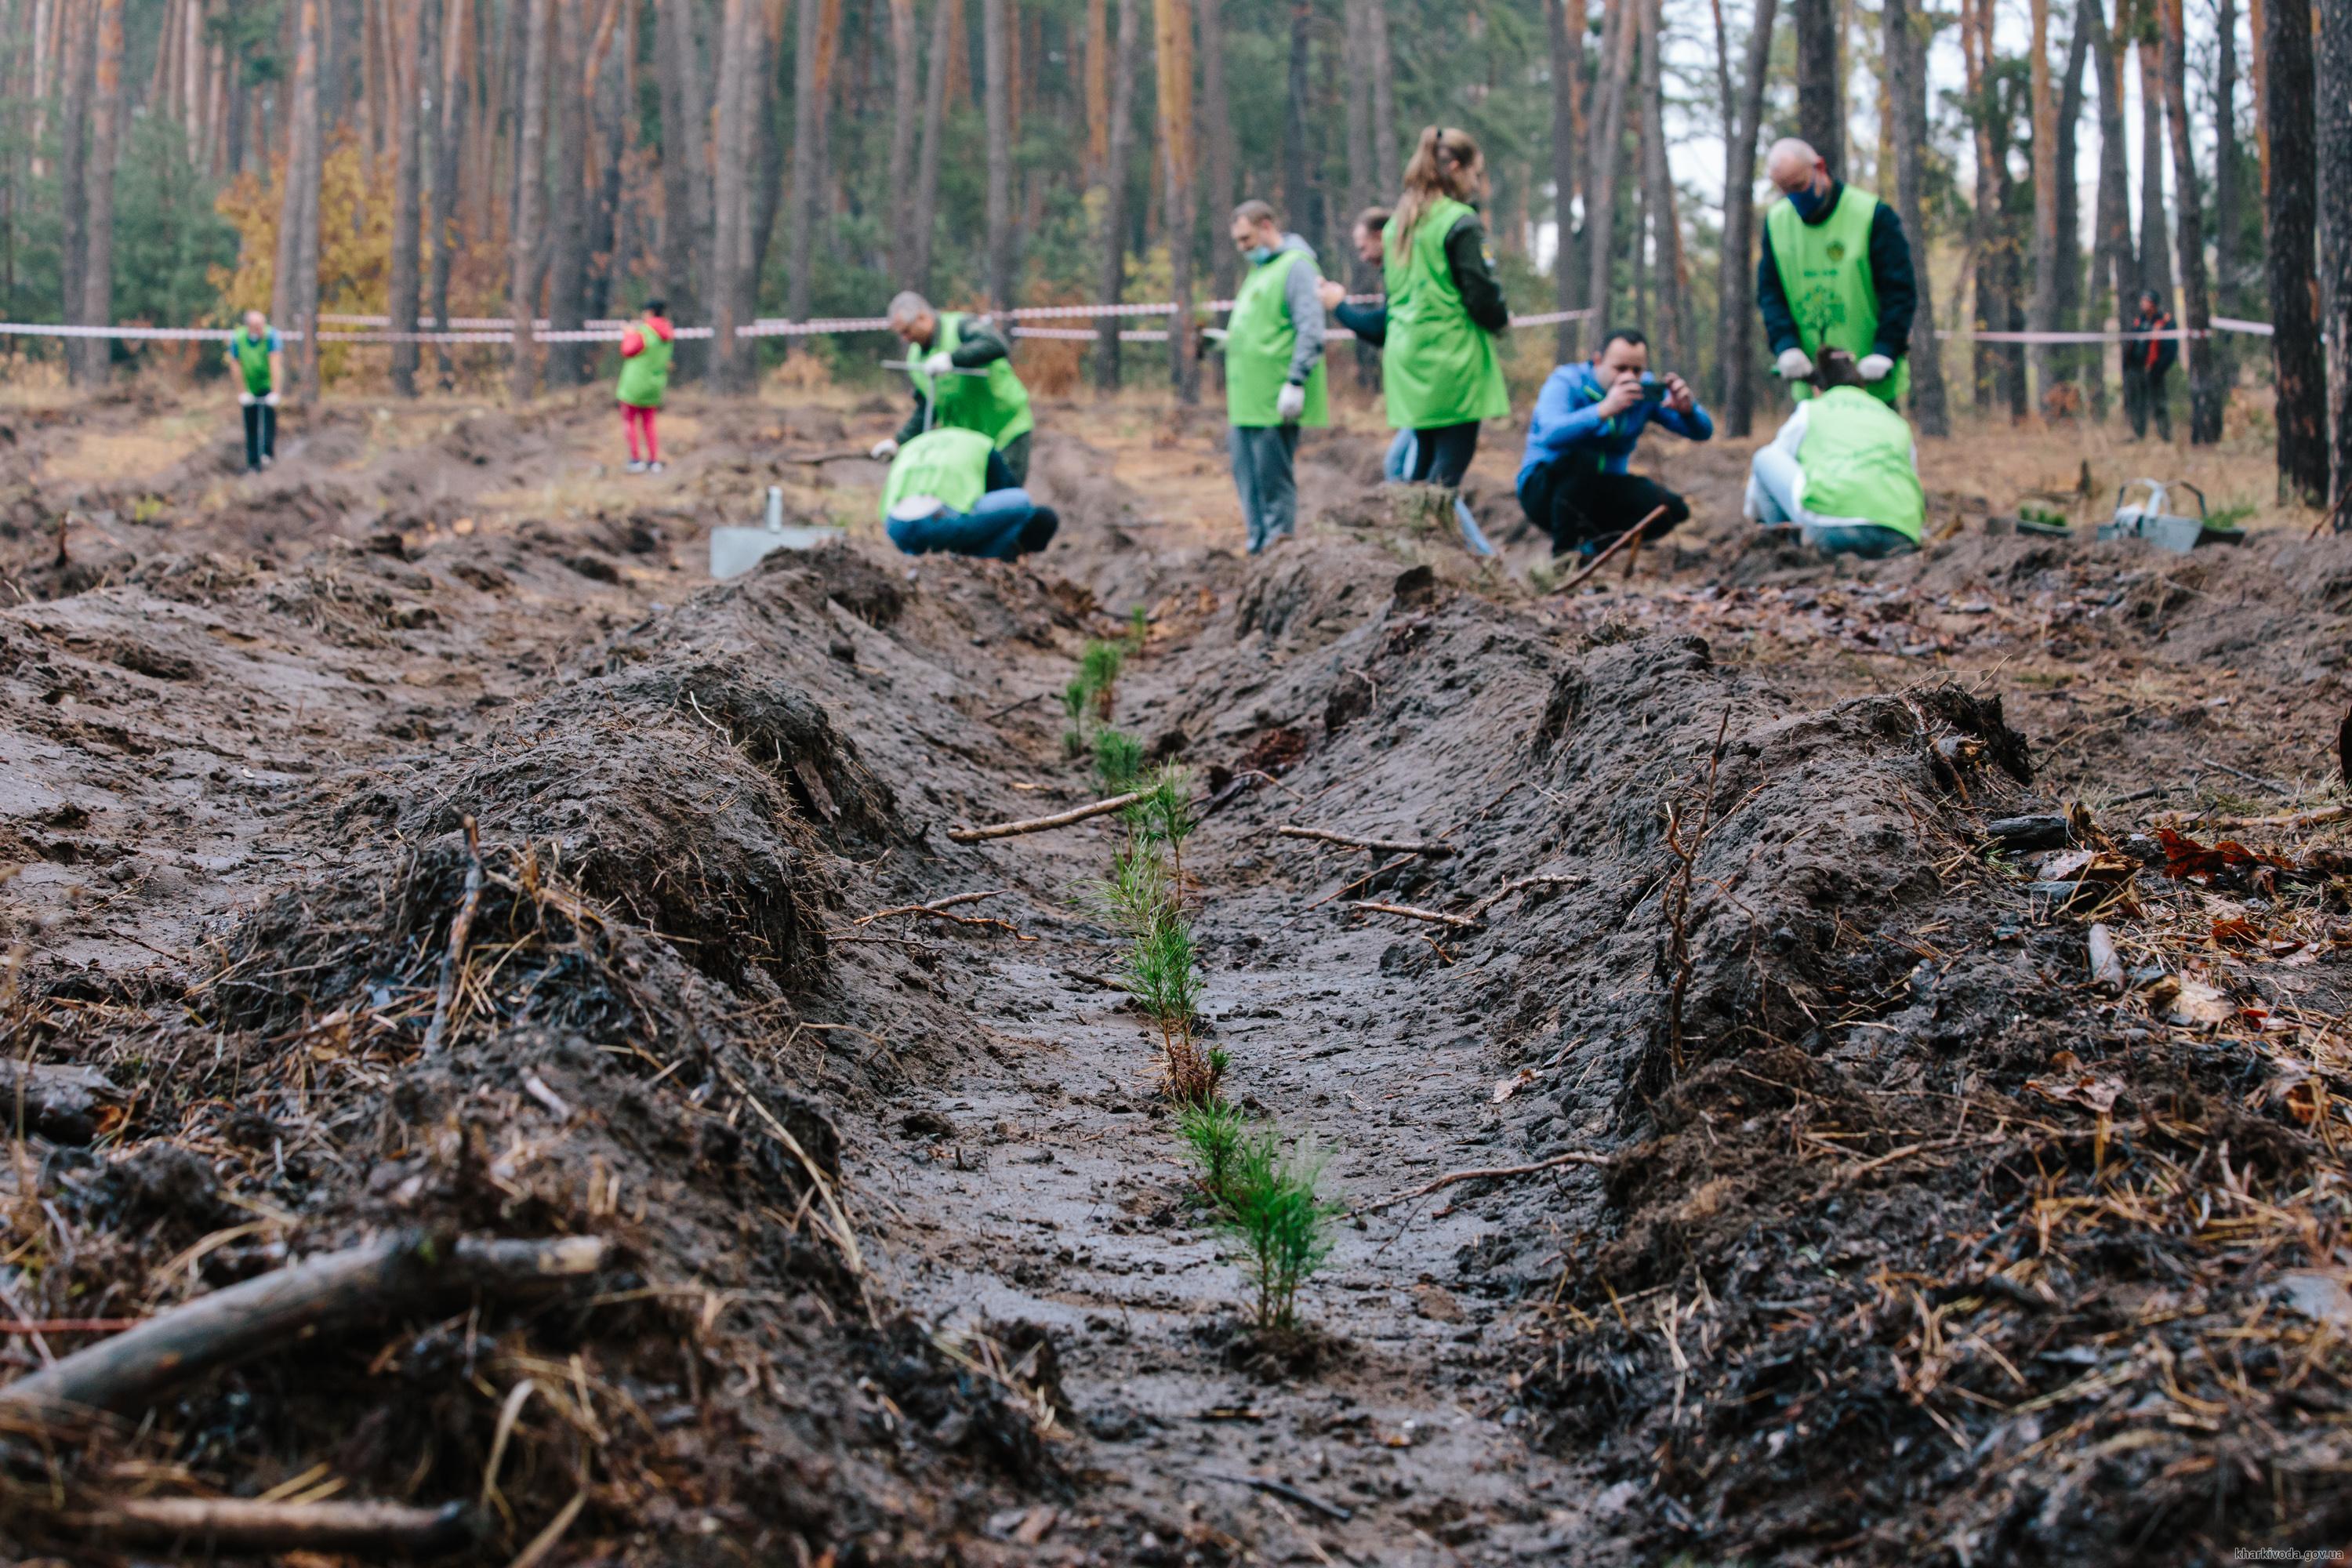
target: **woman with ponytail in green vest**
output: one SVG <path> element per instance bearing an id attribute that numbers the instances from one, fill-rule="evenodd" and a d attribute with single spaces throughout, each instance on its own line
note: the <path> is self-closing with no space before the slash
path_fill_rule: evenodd
<path id="1" fill-rule="evenodd" d="M 1463 131 L 1434 126 L 1425 129 L 1403 175 L 1404 189 L 1386 226 L 1382 252 L 1387 318 L 1381 365 L 1390 426 L 1416 433 L 1409 480 L 1458 488 L 1475 452 L 1479 422 L 1508 416 L 1509 403 L 1494 338 L 1508 328 L 1509 313 L 1475 204 L 1487 190 L 1483 157 L 1475 140 Z"/>
<path id="2" fill-rule="evenodd" d="M 245 434 L 247 473 L 253 474 L 274 463 L 277 415 L 280 400 L 278 388 L 283 374 L 282 341 L 260 310 L 247 310 L 241 326 L 231 334 L 227 356 L 236 379 Z"/>

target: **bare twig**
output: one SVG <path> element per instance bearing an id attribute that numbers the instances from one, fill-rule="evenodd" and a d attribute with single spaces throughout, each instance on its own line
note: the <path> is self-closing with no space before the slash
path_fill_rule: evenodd
<path id="1" fill-rule="evenodd" d="M 1507 1178 L 1534 1173 L 1567 1165 L 1581 1164 L 1606 1168 L 1616 1163 L 1617 1156 L 1582 1152 L 1568 1152 L 1531 1163 L 1516 1166 L 1470 1169 L 1449 1173 L 1420 1187 L 1398 1194 L 1354 1211 L 1360 1215 L 1378 1213 L 1402 1203 L 1427 1196 L 1449 1186 L 1474 1180 Z"/>
<path id="2" fill-rule="evenodd" d="M 57 1420 L 93 1410 L 139 1410 L 173 1388 L 211 1371 L 279 1350 L 307 1335 L 320 1334 L 394 1313 L 454 1291 L 512 1292 L 592 1274 L 604 1262 L 606 1243 L 590 1237 L 532 1241 L 462 1239 L 412 1231 L 314 1258 L 201 1297 L 0 1389 L 0 1408 Z"/>
<path id="3" fill-rule="evenodd" d="M 2352 805 L 2333 805 L 2303 812 L 2255 817 L 2217 817 L 2193 812 L 2165 813 L 2153 819 L 2160 824 L 2181 826 L 2195 824 L 2210 830 L 2240 830 L 2252 828 L 2290 830 L 2323 825 L 2352 817 Z"/>
<path id="4" fill-rule="evenodd" d="M 62 1520 L 79 1531 L 108 1542 L 146 1544 L 183 1543 L 206 1556 L 217 1552 L 304 1552 L 406 1557 L 446 1553 L 473 1542 L 479 1535 L 479 1519 L 465 1502 L 451 1502 L 435 1510 L 386 1502 L 291 1502 L 231 1499 L 144 1499 L 110 1501 L 102 1511 Z"/>
<path id="5" fill-rule="evenodd" d="M 1067 826 L 1125 808 L 1145 799 L 1150 791 L 1134 791 L 1052 816 L 982 826 L 949 829 L 946 837 L 954 843 L 971 843 L 1029 834 Z"/>
<path id="6" fill-rule="evenodd" d="M 427 1030 L 423 1049 L 429 1055 L 441 1047 L 457 994 L 471 926 L 478 908 L 484 872 L 476 820 L 467 815 L 463 823 L 469 859 L 460 906 L 451 923 L 449 941 L 440 971 L 435 1013 Z"/>
<path id="7" fill-rule="evenodd" d="M 1359 911 L 1386 913 L 1460 929 L 1483 930 L 1483 923 L 1474 918 L 1416 907 L 1375 900 L 1355 900 L 1347 905 L 1349 909 Z"/>
<path id="8" fill-rule="evenodd" d="M 1352 1519 L 1352 1510 L 1331 1503 L 1283 1481 L 1252 1475 L 1202 1470 L 1194 1472 L 1200 1479 L 1245 1486 L 1295 1503 L 1333 1521 L 1345 1522 Z"/>
<path id="9" fill-rule="evenodd" d="M 1474 904 L 1468 912 L 1473 919 L 1481 916 L 1490 908 L 1510 895 L 1531 888 L 1549 886 L 1575 886 L 1586 883 L 1591 879 L 1580 874 L 1538 874 L 1514 879 Z"/>
<path id="10" fill-rule="evenodd" d="M 1042 692 L 1020 699 L 992 710 L 984 716 L 984 721 L 994 721 L 1024 707 L 1030 705 L 1054 694 Z"/>
<path id="11" fill-rule="evenodd" d="M 2221 763 L 2200 753 L 2196 760 L 2201 765 L 2231 775 L 2278 795 L 2286 796 L 2293 793 L 2287 786 Z"/>
<path id="12" fill-rule="evenodd" d="M 1279 837 L 1321 842 L 1387 855 L 1407 855 L 1438 858 L 1455 854 L 1454 847 L 1437 841 L 1402 841 L 1352 836 L 1321 828 L 1284 825 L 1275 830 Z"/>
<path id="13" fill-rule="evenodd" d="M 1667 507 L 1660 505 L 1601 552 L 1578 572 L 1553 591 L 1555 596 L 1568 593 L 1580 584 L 1620 552 L 1629 548 L 1649 524 L 1665 514 Z"/>
<path id="14" fill-rule="evenodd" d="M 860 447 L 849 447 L 801 454 L 778 454 L 774 459 L 782 463 L 798 465 L 819 465 L 832 461 L 865 458 L 871 459 L 872 454 L 868 449 Z"/>

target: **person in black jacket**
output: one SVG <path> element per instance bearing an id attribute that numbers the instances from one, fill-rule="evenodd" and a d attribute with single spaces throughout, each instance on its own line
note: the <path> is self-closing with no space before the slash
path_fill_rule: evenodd
<path id="1" fill-rule="evenodd" d="M 1767 154 L 1767 174 L 1785 200 L 1768 209 L 1757 275 L 1758 303 L 1778 374 L 1791 387 L 1813 374 L 1813 360 L 1828 346 L 1853 354 L 1864 387 L 1892 403 L 1907 384 L 1906 359 L 1918 299 L 1911 249 L 1893 206 L 1833 177 L 1819 153 L 1801 139 L 1787 138 L 1775 143 Z M 1866 256 L 1848 257 L 1838 223 L 1845 213 L 1867 205 Z M 1867 272 L 1867 303 L 1859 318 L 1851 312 L 1863 304 L 1851 282 L 1855 268 Z M 1774 230 L 1794 244 L 1799 254 L 1781 256 Z M 1799 294 L 1790 296 L 1792 278 Z"/>
<path id="2" fill-rule="evenodd" d="M 2175 322 L 2154 290 L 2144 290 L 2139 294 L 2137 313 L 2126 329 L 2123 350 L 2123 377 L 2126 406 L 2135 440 L 2143 439 L 2152 413 L 2162 441 L 2171 441 L 2171 425 L 2165 383 L 2179 356 L 2179 339 L 2151 335 L 2173 330 Z"/>

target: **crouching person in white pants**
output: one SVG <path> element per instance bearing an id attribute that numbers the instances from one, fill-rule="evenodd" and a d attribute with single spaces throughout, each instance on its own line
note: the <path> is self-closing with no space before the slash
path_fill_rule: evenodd
<path id="1" fill-rule="evenodd" d="M 1925 506 L 1910 426 L 1888 404 L 1854 385 L 1841 385 L 1800 404 L 1774 438 L 1754 455 L 1744 511 L 1759 524 L 1797 524 L 1805 543 L 1828 552 L 1872 559 L 1916 552 L 1922 537 Z"/>

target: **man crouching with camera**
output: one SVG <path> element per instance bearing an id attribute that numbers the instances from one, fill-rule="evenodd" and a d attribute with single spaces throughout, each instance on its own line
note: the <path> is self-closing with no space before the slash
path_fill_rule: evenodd
<path id="1" fill-rule="evenodd" d="M 1592 360 L 1562 364 L 1549 374 L 1537 401 L 1516 489 L 1529 520 L 1550 534 L 1553 555 L 1595 553 L 1663 506 L 1664 512 L 1645 527 L 1645 540 L 1661 536 L 1691 515 L 1685 499 L 1652 479 L 1628 472 L 1628 462 L 1644 428 L 1654 424 L 1686 439 L 1705 442 L 1714 434 L 1712 421 L 1681 376 L 1650 376 L 1646 339 L 1638 331 L 1620 327 L 1607 332 Z"/>

